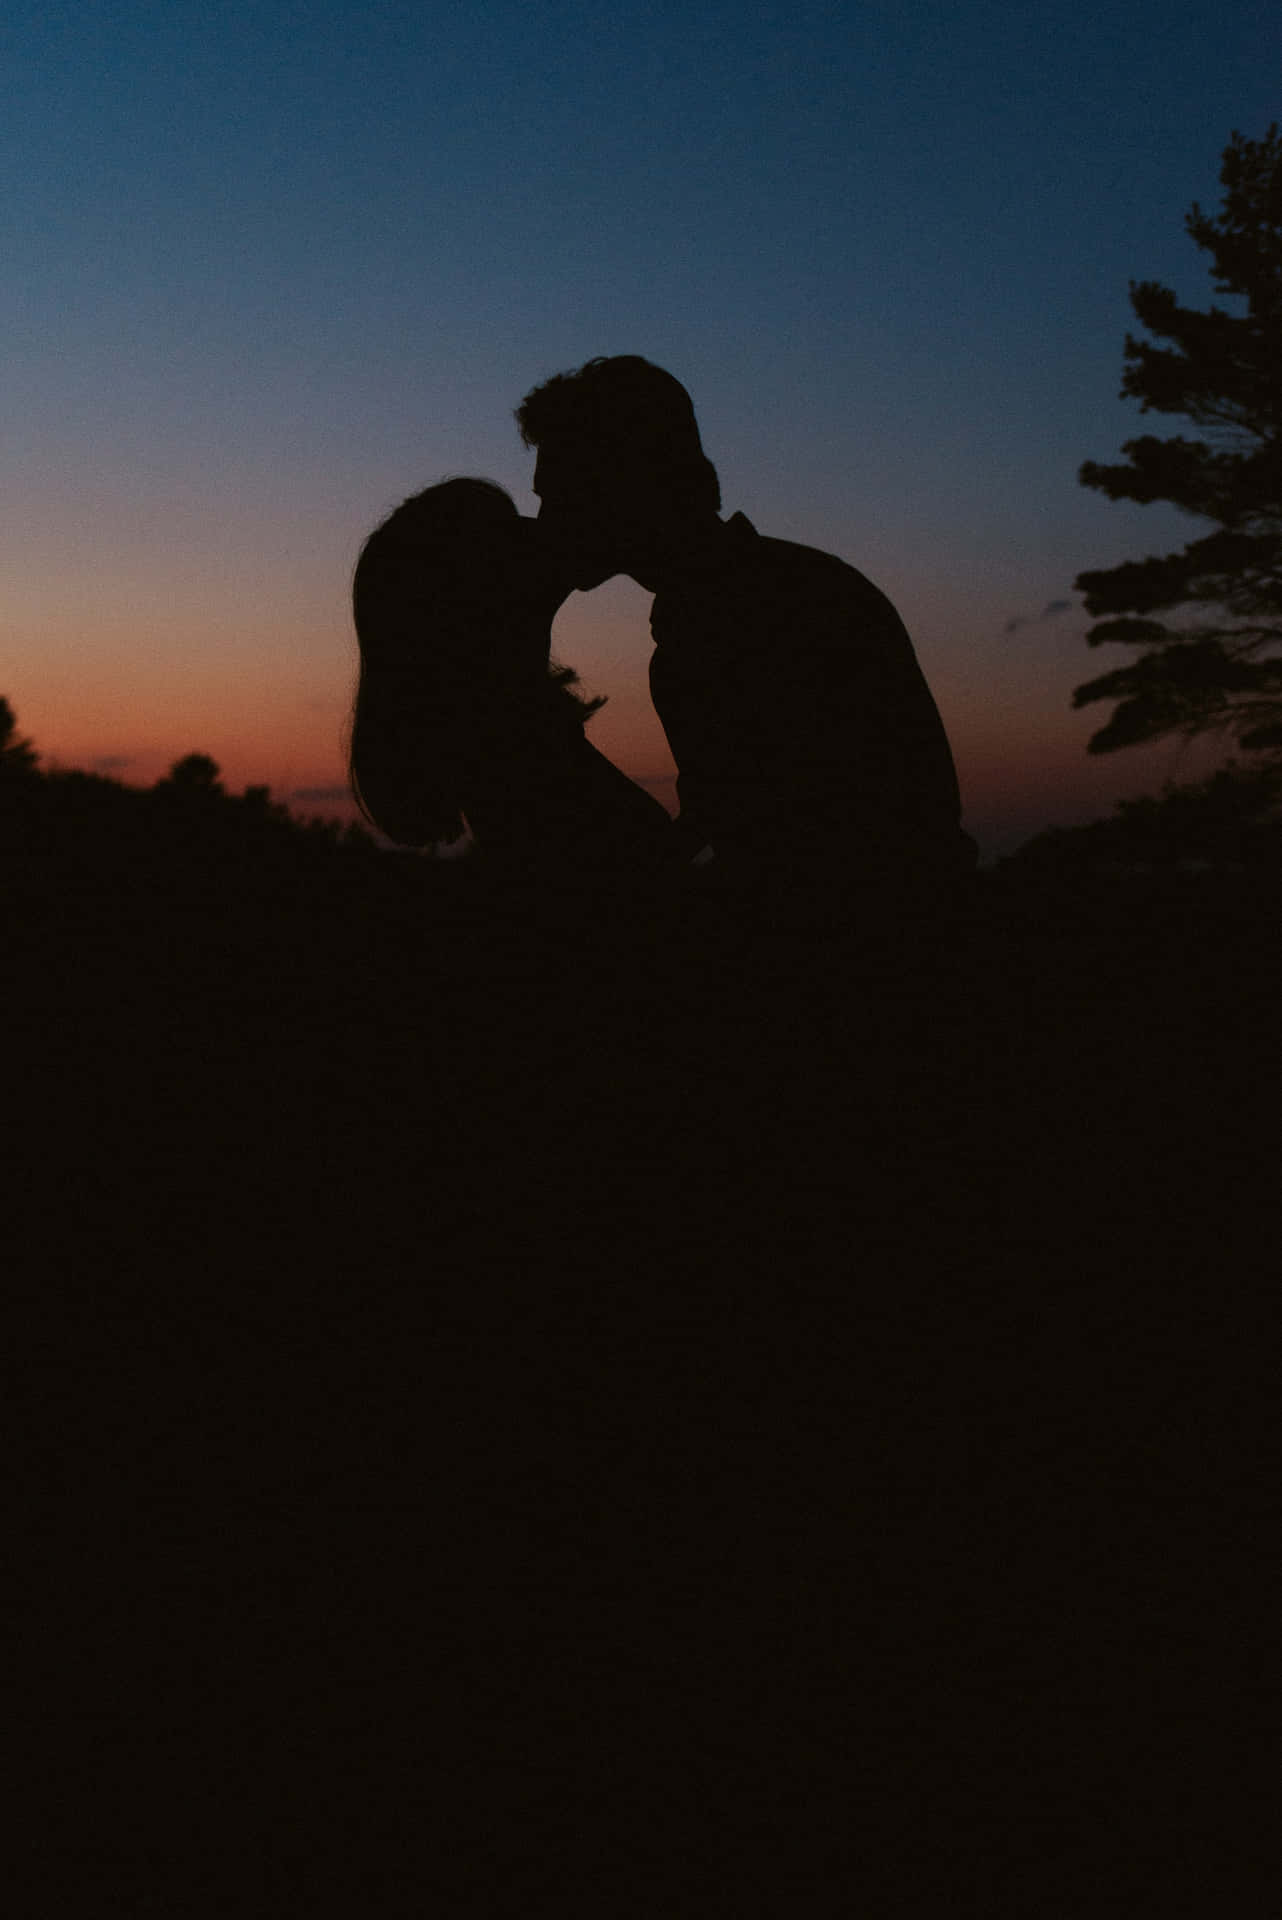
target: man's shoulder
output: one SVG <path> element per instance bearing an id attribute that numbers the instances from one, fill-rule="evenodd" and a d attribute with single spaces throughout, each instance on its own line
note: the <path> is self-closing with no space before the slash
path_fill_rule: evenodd
<path id="1" fill-rule="evenodd" d="M 899 616 L 888 596 L 853 565 L 828 552 L 806 545 L 759 533 L 743 515 L 737 513 L 727 525 L 734 531 L 745 572 L 753 577 L 756 591 L 787 598 L 794 605 L 803 599 L 810 611 L 826 611 L 839 618 L 854 615 L 866 620 L 871 616 L 889 617 L 898 625 Z"/>

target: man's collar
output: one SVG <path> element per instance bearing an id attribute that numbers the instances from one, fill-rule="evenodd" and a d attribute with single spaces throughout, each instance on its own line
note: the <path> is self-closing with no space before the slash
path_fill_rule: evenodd
<path id="1" fill-rule="evenodd" d="M 736 513 L 728 521 L 716 520 L 709 529 L 707 538 L 690 548 L 668 572 L 665 581 L 656 591 L 656 605 L 685 598 L 688 594 L 697 593 L 704 582 L 721 579 L 730 558 L 759 539 L 756 529 L 743 513 Z"/>

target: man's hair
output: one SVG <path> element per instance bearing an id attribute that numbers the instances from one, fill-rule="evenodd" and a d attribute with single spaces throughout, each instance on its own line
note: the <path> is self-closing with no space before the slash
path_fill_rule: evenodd
<path id="1" fill-rule="evenodd" d="M 720 513 L 721 499 L 717 471 L 703 452 L 693 405 L 688 392 L 674 376 L 638 355 L 597 357 L 578 369 L 556 375 L 526 395 L 515 415 L 523 442 L 529 447 L 582 448 L 596 460 L 617 461 L 622 472 L 651 474 L 670 492 L 676 485 L 686 508 L 698 512 Z"/>

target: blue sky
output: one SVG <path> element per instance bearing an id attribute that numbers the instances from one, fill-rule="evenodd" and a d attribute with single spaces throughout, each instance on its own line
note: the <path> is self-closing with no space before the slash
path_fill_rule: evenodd
<path id="1" fill-rule="evenodd" d="M 953 738 L 972 823 L 993 848 L 1053 818 L 1086 817 L 1201 761 L 1171 749 L 1088 762 L 1084 740 L 1105 712 L 1070 713 L 1071 686 L 1101 669 L 1070 588 L 1077 571 L 1181 544 L 1197 530 L 1169 509 L 1116 506 L 1076 486 L 1076 468 L 1154 424 L 1118 398 L 1129 278 L 1158 278 L 1205 305 L 1211 282 L 1181 223 L 1191 200 L 1216 204 L 1219 155 L 1234 127 L 1257 137 L 1282 111 L 1282 19 L 1255 5 L 941 4 L 722 6 L 193 4 L 9 6 L 3 27 L 7 428 L 1 453 L 12 536 L 0 596 L 0 683 L 38 744 L 70 763 L 110 757 L 143 779 L 192 746 L 215 752 L 232 778 L 317 793 L 342 781 L 341 734 L 354 656 L 345 596 L 359 539 L 405 493 L 454 471 L 488 474 L 535 508 L 510 412 L 531 384 L 600 352 L 638 351 L 670 368 L 691 389 L 726 502 L 768 531 L 840 552 L 887 590 L 903 612 Z M 618 582 L 564 609 L 556 645 L 610 701 L 593 734 L 632 773 L 661 782 L 667 761 L 645 694 L 647 597 Z"/>

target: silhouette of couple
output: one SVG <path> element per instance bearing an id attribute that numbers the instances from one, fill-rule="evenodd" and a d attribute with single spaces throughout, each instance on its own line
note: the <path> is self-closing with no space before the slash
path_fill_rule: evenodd
<path id="1" fill-rule="evenodd" d="M 676 871 L 771 915 L 822 898 L 829 913 L 857 920 L 870 901 L 929 904 L 948 896 L 974 864 L 974 844 L 961 832 L 959 792 L 947 736 L 903 625 L 888 599 L 853 567 L 817 550 L 761 536 L 741 513 L 722 521 L 718 473 L 704 454 L 690 396 L 674 377 L 639 356 L 602 357 L 531 390 L 515 414 L 524 443 L 536 451 L 537 520 L 523 519 L 504 490 L 483 479 L 452 479 L 407 499 L 366 541 L 356 569 L 353 607 L 362 660 L 351 741 L 351 784 L 366 815 L 394 841 L 411 846 L 454 839 L 469 827 L 480 852 L 515 870 Z M 589 590 L 621 572 L 653 593 L 651 695 L 677 765 L 678 820 L 588 743 L 584 725 L 600 704 L 576 693 L 576 674 L 550 660 L 551 621 L 571 589 Z"/>

